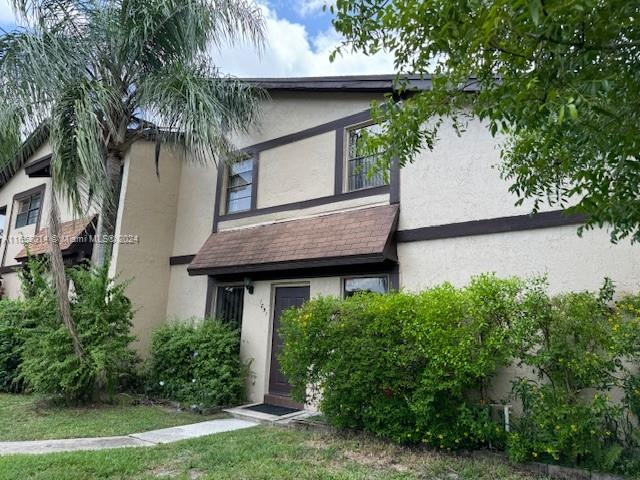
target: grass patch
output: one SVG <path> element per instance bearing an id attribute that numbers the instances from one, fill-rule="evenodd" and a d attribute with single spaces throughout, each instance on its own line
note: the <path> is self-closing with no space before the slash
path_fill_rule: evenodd
<path id="1" fill-rule="evenodd" d="M 136 397 L 119 396 L 113 405 L 92 405 L 80 407 L 63 407 L 47 404 L 38 397 L 30 395 L 0 394 L 0 441 L 19 440 L 29 440 L 122 435 L 175 426 L 207 420 L 215 417 L 182 412 L 164 406 L 135 404 Z"/>
<path id="2" fill-rule="evenodd" d="M 180 479 L 309 479 L 320 480 L 329 479 L 478 480 L 522 480 L 536 478 L 515 472 L 509 465 L 493 460 L 466 459 L 434 452 L 426 452 L 400 448 L 366 437 L 357 436 L 349 438 L 332 435 L 289 430 L 276 427 L 263 426 L 176 443 L 147 448 L 41 455 L 23 455 L 0 457 L 0 480 L 22 478 L 41 480 L 53 480 L 116 479 L 121 480 L 165 478 Z"/>

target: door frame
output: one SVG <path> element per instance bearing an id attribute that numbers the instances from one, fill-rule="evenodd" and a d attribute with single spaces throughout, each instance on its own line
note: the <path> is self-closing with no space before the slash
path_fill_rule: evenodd
<path id="1" fill-rule="evenodd" d="M 277 395 L 271 394 L 270 389 L 270 379 L 272 363 L 271 361 L 272 357 L 274 328 L 275 322 L 275 315 L 276 289 L 282 287 L 309 287 L 309 300 L 311 297 L 311 282 L 308 280 L 284 280 L 271 283 L 269 320 L 270 318 L 269 333 L 267 340 L 268 345 L 264 387 L 264 403 L 279 404 L 283 406 L 303 409 L 304 405 L 294 401 L 289 397 L 284 397 Z"/>

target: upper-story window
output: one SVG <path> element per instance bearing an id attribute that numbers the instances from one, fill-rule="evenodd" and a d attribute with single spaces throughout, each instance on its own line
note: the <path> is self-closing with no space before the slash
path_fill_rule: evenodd
<path id="1" fill-rule="evenodd" d="M 15 228 L 20 228 L 29 225 L 37 223 L 39 216 L 41 204 L 42 194 L 41 192 L 36 192 L 29 196 L 18 201 L 17 215 L 16 217 Z"/>
<path id="2" fill-rule="evenodd" d="M 227 186 L 226 209 L 226 213 L 232 213 L 250 210 L 252 197 L 253 169 L 253 158 L 244 158 L 229 165 L 228 170 Z"/>
<path id="3" fill-rule="evenodd" d="M 385 185 L 387 182 L 387 176 L 377 163 L 379 159 L 379 155 L 368 155 L 364 147 L 364 132 L 371 134 L 376 134 L 381 132 L 380 125 L 376 124 L 355 128 L 348 130 L 347 166 L 348 178 L 348 191 L 352 191 Z"/>

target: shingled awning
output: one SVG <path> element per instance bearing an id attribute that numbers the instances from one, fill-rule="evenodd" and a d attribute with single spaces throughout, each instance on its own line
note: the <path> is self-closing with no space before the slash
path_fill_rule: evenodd
<path id="1" fill-rule="evenodd" d="M 253 227 L 213 233 L 208 239 L 188 267 L 189 275 L 209 275 L 246 274 L 254 272 L 269 272 L 311 268 L 380 263 L 398 261 L 393 238 L 398 216 L 398 207 L 394 205 L 385 205 Z"/>
<path id="2" fill-rule="evenodd" d="M 65 222 L 60 224 L 60 245 L 63 255 L 70 255 L 80 251 L 86 252 L 91 245 L 89 237 L 95 230 L 95 221 L 98 216 L 92 216 Z M 29 254 L 33 256 L 41 255 L 49 252 L 49 234 L 47 228 L 40 230 L 31 240 L 28 244 L 28 246 L 24 248 L 16 255 L 15 259 L 20 261 L 27 259 L 27 248 Z"/>

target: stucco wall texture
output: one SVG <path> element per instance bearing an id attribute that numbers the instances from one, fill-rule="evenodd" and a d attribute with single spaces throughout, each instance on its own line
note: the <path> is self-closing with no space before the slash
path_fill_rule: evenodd
<path id="1" fill-rule="evenodd" d="M 160 176 L 155 175 L 155 144 L 148 142 L 138 142 L 132 146 L 125 159 L 123 179 L 119 208 L 119 220 L 116 230 L 116 236 L 130 235 L 138 238 L 138 243 L 118 243 L 114 244 L 112 272 L 121 281 L 131 280 L 126 292 L 136 309 L 133 332 L 137 339 L 135 347 L 143 356 L 148 352 L 152 331 L 166 321 L 168 293 L 171 273 L 168 259 L 172 255 L 173 249 L 182 159 L 177 152 L 167 149 L 162 149 L 159 162 Z"/>

